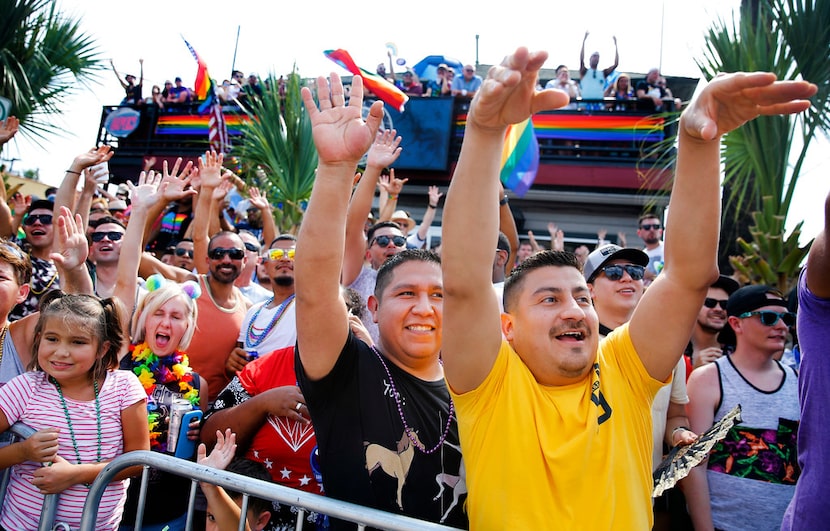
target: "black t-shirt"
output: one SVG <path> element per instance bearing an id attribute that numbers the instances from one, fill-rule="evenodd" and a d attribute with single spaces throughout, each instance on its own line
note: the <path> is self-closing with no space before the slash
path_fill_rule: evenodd
<path id="1" fill-rule="evenodd" d="M 428 382 L 415 378 L 384 358 L 391 380 L 378 356 L 370 347 L 350 334 L 338 360 L 331 372 L 320 381 L 311 381 L 304 374 L 298 351 L 295 366 L 299 383 L 315 427 L 324 487 L 326 496 L 459 528 L 469 527 L 465 511 L 466 487 L 456 421 L 453 417 L 443 445 L 429 455 L 416 448 L 405 431 L 393 389 L 398 391 L 401 409 L 413 436 L 429 451 L 437 445 L 444 434 L 449 414 L 450 396 L 444 381 Z M 343 527 L 342 522 L 333 522 L 333 527 Z M 460 497 L 454 497 L 454 491 L 459 491 Z M 399 489 L 402 506 L 398 504 Z"/>

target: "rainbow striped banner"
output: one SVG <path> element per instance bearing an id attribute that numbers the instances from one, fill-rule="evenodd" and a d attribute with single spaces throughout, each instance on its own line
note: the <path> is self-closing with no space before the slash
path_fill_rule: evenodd
<path id="1" fill-rule="evenodd" d="M 199 115 L 195 114 L 181 115 L 170 114 L 160 116 L 156 125 L 156 134 L 163 135 L 204 135 L 206 139 L 208 136 L 210 114 Z M 243 127 L 249 120 L 248 116 L 244 114 L 224 114 L 225 120 L 229 136 L 239 136 L 243 134 Z"/>
<path id="2" fill-rule="evenodd" d="M 607 115 L 597 114 L 578 114 L 553 112 L 533 115 L 532 120 L 536 138 L 541 139 L 579 140 L 584 141 L 638 142 L 659 142 L 665 139 L 665 119 L 657 117 L 644 115 L 612 114 Z M 457 137 L 463 137 L 466 124 L 466 114 L 456 115 L 455 124 Z"/>
<path id="3" fill-rule="evenodd" d="M 500 179 L 504 186 L 512 191 L 519 197 L 523 197 L 534 181 L 539 167 L 539 147 L 530 118 L 520 123 L 509 126 L 505 138 L 501 160 Z"/>

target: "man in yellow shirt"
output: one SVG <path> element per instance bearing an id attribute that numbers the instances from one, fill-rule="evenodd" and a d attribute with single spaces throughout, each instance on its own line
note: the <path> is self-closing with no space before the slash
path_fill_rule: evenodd
<path id="1" fill-rule="evenodd" d="M 734 74 L 715 78 L 685 111 L 680 123 L 676 175 L 667 224 L 672 227 L 665 244 L 665 268 L 641 300 L 630 321 L 599 342 L 598 319 L 580 267 L 571 253 L 547 251 L 533 256 L 516 268 L 504 284 L 504 313 L 499 317 L 498 303 L 490 290 L 492 254 L 497 238 L 500 158 L 507 125 L 525 120 L 533 113 L 566 105 L 568 97 L 557 91 L 536 91 L 537 75 L 548 54 L 520 49 L 492 70 L 471 104 L 462 150 L 447 198 L 443 228 L 444 323 L 442 348 L 445 376 L 454 397 L 467 476 L 470 529 L 651 529 L 651 402 L 658 389 L 667 381 L 683 350 L 709 285 L 717 278 L 716 255 L 719 231 L 719 137 L 761 114 L 800 112 L 810 103 L 793 99 L 812 96 L 816 87 L 806 82 L 776 82 L 772 74 Z"/>

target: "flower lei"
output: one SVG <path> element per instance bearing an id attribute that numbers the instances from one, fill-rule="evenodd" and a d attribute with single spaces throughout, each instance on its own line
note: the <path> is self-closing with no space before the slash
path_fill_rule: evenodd
<path id="1" fill-rule="evenodd" d="M 148 422 L 151 450 L 165 452 L 167 442 L 160 439 L 166 426 L 159 426 L 167 423 L 162 418 L 151 398 L 153 392 L 157 383 L 166 384 L 177 381 L 183 398 L 189 401 L 194 407 L 198 407 L 199 393 L 192 385 L 193 376 L 187 355 L 183 352 L 178 350 L 169 356 L 159 358 L 149 347 L 146 342 L 136 345 L 130 345 L 132 364 L 132 369 L 141 383 L 148 397 Z"/>

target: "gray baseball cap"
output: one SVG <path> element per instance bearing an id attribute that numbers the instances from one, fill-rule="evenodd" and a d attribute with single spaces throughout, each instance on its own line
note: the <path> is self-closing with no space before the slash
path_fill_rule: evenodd
<path id="1" fill-rule="evenodd" d="M 597 274 L 610 260 L 619 259 L 627 260 L 634 264 L 646 267 L 649 262 L 649 257 L 641 250 L 634 248 L 623 248 L 613 244 L 609 244 L 599 247 L 590 253 L 583 268 L 583 273 L 587 283 L 591 283 Z"/>

